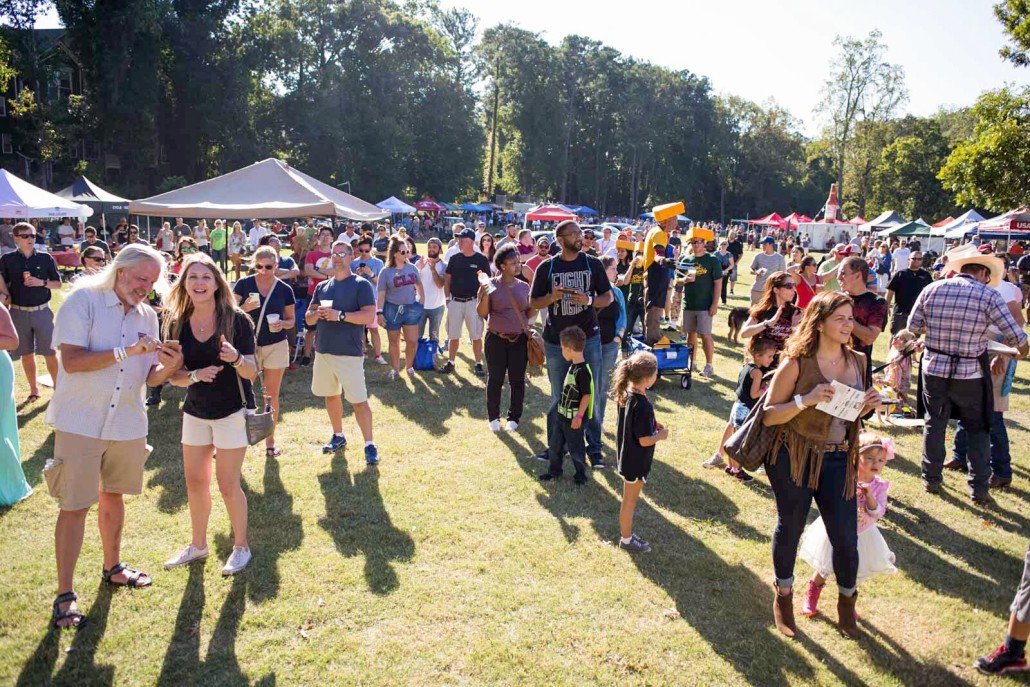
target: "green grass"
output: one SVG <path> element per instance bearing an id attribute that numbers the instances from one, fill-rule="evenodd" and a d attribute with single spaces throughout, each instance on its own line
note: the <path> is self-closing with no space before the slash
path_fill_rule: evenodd
<path id="1" fill-rule="evenodd" d="M 988 684 L 969 664 L 1001 641 L 1026 547 L 1030 389 L 1026 364 L 1020 365 L 1008 416 L 1015 464 L 1015 489 L 998 494 L 999 508 L 987 512 L 970 506 L 962 477 L 947 473 L 944 497 L 928 497 L 919 486 L 919 430 L 893 429 L 900 453 L 885 475 L 893 484 L 882 532 L 897 556 L 899 573 L 864 583 L 858 605 L 864 639 L 847 643 L 826 617 L 799 620 L 802 635 L 792 642 L 778 636 L 771 624 L 771 533 L 775 522 L 773 497 L 762 476 L 749 488 L 700 466 L 716 446 L 731 404 L 742 349 L 726 341 L 726 309 L 717 317 L 717 377 L 681 391 L 677 379 L 661 380 L 652 393 L 660 421 L 671 428 L 671 441 L 662 443 L 638 513 L 637 530 L 654 545 L 653 553 L 634 558 L 614 548 L 621 482 L 611 470 L 595 475 L 587 488 L 541 484 L 533 477 L 541 465 L 531 455 L 544 446 L 545 377 L 532 379 L 523 424 L 517 434 L 491 434 L 486 427 L 484 384 L 470 373 L 470 349 L 463 343 L 457 376 L 420 373 L 415 381 L 387 381 L 385 368 L 372 364 L 366 369 L 382 466 L 366 469 L 353 417 L 344 418 L 351 447 L 334 459 L 320 453 L 329 426 L 320 402 L 309 393 L 310 368 L 286 374 L 280 443 L 288 452 L 276 462 L 252 448 L 244 470 L 254 559 L 249 571 L 224 580 L 218 570 L 231 548 L 228 520 L 215 487 L 210 533 L 214 553 L 205 565 L 165 572 L 160 565 L 190 540 L 179 436 L 181 390 L 167 391 L 165 404 L 151 414 L 149 459 L 143 496 L 128 498 L 123 557 L 156 577 L 150 590 L 112 590 L 100 585 L 101 554 L 93 511 L 75 581 L 90 625 L 78 633 L 47 631 L 55 584 L 52 535 L 56 512 L 40 474 L 53 442 L 39 403 L 21 411 L 24 469 L 36 491 L 30 499 L 0 513 L 0 543 L 5 559 L 0 598 L 0 684 L 220 685 L 229 684 L 523 685 L 838 684 L 911 685 Z M 746 305 L 747 285 L 741 281 L 731 305 Z M 608 410 L 606 444 L 612 446 L 615 412 Z M 835 619 L 834 596 L 828 593 L 822 607 Z M 799 592 L 811 571 L 798 562 Z M 17 397 L 28 394 L 19 370 Z M 886 336 L 880 337 L 877 359 L 883 361 Z"/>

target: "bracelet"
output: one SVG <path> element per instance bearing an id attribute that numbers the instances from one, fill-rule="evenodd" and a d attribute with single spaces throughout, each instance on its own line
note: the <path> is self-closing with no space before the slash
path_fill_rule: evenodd
<path id="1" fill-rule="evenodd" d="M 237 359 L 230 363 L 231 366 L 235 368 L 240 366 L 241 365 L 243 360 L 243 356 L 242 353 L 238 352 L 238 354 Z"/>
<path id="2" fill-rule="evenodd" d="M 196 375 L 196 370 L 187 370 L 187 377 L 191 384 L 199 381 Z"/>
<path id="3" fill-rule="evenodd" d="M 128 356 L 124 347 L 116 347 L 113 351 L 116 362 L 120 362 L 125 360 Z"/>
<path id="4" fill-rule="evenodd" d="M 795 404 L 800 410 L 804 410 L 808 407 L 804 403 L 801 394 L 796 394 L 793 398 Z"/>

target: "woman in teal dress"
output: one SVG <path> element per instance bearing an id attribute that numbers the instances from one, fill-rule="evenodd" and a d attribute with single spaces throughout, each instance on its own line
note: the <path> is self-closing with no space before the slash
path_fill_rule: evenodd
<path id="1" fill-rule="evenodd" d="M 19 339 L 7 308 L 0 304 L 0 507 L 8 507 L 32 494 L 32 489 L 26 481 L 22 470 L 14 389 L 14 370 L 12 362 L 7 351 L 17 348 Z"/>

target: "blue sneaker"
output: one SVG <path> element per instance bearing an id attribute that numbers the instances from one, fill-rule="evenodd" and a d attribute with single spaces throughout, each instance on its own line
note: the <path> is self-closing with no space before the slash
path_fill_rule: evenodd
<path id="1" fill-rule="evenodd" d="M 377 449 L 374 444 L 365 446 L 365 457 L 367 465 L 377 465 L 379 462 L 379 457 Z"/>
<path id="2" fill-rule="evenodd" d="M 337 452 L 345 447 L 347 442 L 344 436 L 338 436 L 334 434 L 326 445 L 323 446 L 323 453 L 328 454 Z"/>

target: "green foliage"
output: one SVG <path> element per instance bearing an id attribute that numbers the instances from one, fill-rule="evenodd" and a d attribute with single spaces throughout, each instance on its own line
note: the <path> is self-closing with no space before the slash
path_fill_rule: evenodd
<path id="1" fill-rule="evenodd" d="M 999 212 L 1026 204 L 1027 191 L 1030 187 L 1030 87 L 1024 87 L 1020 90 L 1005 88 L 983 94 L 972 109 L 977 121 L 971 140 L 959 143 L 951 153 L 938 174 L 945 187 L 954 192 L 958 202 Z"/>
<path id="2" fill-rule="evenodd" d="M 892 208 L 906 218 L 924 217 L 940 218 L 953 214 L 956 208 L 951 196 L 943 187 L 937 175 L 950 151 L 938 124 L 932 120 L 917 120 L 912 134 L 897 137 L 884 148 L 879 161 L 872 174 L 873 183 L 870 215 Z"/>
<path id="3" fill-rule="evenodd" d="M 1003 46 L 999 52 L 1002 57 L 1019 66 L 1030 66 L 1030 0 L 1005 0 L 994 6 L 994 13 L 1011 41 L 1010 45 Z"/>
<path id="4" fill-rule="evenodd" d="M 156 193 L 158 194 L 177 189 L 182 187 L 188 184 L 188 180 L 184 177 L 180 176 L 170 176 L 163 179 L 158 186 Z"/>

